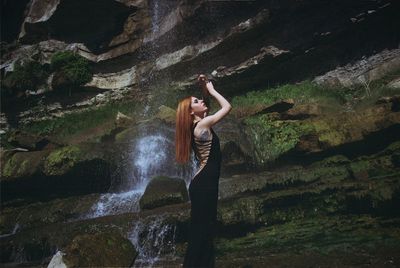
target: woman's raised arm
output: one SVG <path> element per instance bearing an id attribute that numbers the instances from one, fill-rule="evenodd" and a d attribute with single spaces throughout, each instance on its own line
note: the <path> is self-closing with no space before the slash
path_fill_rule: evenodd
<path id="1" fill-rule="evenodd" d="M 221 107 L 215 114 L 208 116 L 207 116 L 201 120 L 198 124 L 200 128 L 209 128 L 216 124 L 230 112 L 232 108 L 231 104 L 219 93 L 216 91 L 211 81 L 207 81 L 206 83 L 206 87 L 208 91 L 209 94 L 215 98 Z"/>

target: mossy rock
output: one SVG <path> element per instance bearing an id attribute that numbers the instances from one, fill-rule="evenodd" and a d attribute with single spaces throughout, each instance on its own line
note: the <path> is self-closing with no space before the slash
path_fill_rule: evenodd
<path id="1" fill-rule="evenodd" d="M 50 199 L 71 194 L 75 195 L 106 191 L 109 187 L 111 182 L 111 173 L 112 164 L 109 158 L 105 147 L 99 148 L 92 144 L 81 144 L 79 145 L 67 146 L 53 151 L 49 150 L 30 152 L 19 152 L 12 155 L 8 154 L 9 159 L 7 159 L 2 167 L 1 192 L 3 202 L 13 202 L 19 200 L 23 202 L 33 199 L 41 198 Z"/>
<path id="2" fill-rule="evenodd" d="M 299 142 L 301 137 L 310 134 L 313 130 L 309 125 L 303 124 L 296 121 L 282 120 L 275 120 L 271 115 L 262 115 L 256 116 L 249 117 L 244 120 L 247 135 L 250 137 L 254 145 L 256 164 L 262 166 L 273 162 L 284 154 L 294 149 Z"/>
<path id="3" fill-rule="evenodd" d="M 177 112 L 173 109 L 164 105 L 161 105 L 158 109 L 158 111 L 156 115 L 155 114 L 155 118 L 157 118 L 163 121 L 168 124 L 172 124 L 171 125 L 175 123 L 176 113 Z"/>
<path id="4" fill-rule="evenodd" d="M 10 132 L 7 142 L 16 147 L 21 147 L 30 150 L 41 150 L 47 145 L 51 142 L 45 138 L 41 137 L 38 135 L 33 134 L 22 131 L 15 131 L 11 133 Z"/>
<path id="5" fill-rule="evenodd" d="M 61 175 L 66 173 L 70 169 L 83 159 L 85 155 L 82 151 L 78 146 L 67 146 L 60 149 L 53 151 L 47 158 L 44 165 L 44 173 L 47 175 Z"/>
<path id="6" fill-rule="evenodd" d="M 18 152 L 11 155 L 9 154 L 7 158 L 4 162 L 4 166 L 2 166 L 1 171 L 2 178 L 1 181 L 8 181 L 23 178 L 29 177 L 35 174 L 39 174 L 41 172 L 43 161 L 47 156 L 51 152 L 47 151 L 36 151 L 34 152 Z"/>
<path id="7" fill-rule="evenodd" d="M 140 209 L 151 209 L 162 206 L 180 203 L 186 202 L 189 200 L 187 191 L 185 183 L 182 179 L 176 178 L 172 178 L 161 176 L 152 179 L 149 184 L 148 184 L 144 193 L 140 200 Z"/>
<path id="8" fill-rule="evenodd" d="M 251 225 L 257 224 L 263 220 L 263 216 L 264 212 L 263 207 L 264 199 L 257 196 L 253 196 L 249 197 L 229 200 L 222 202 L 218 207 L 218 216 L 217 214 L 218 221 L 227 226 L 232 225 Z"/>
<path id="9" fill-rule="evenodd" d="M 135 260 L 138 254 L 131 242 L 116 232 L 110 233 L 83 234 L 75 237 L 72 241 L 65 249 L 65 255 L 63 259 L 67 267 L 131 267 Z"/>

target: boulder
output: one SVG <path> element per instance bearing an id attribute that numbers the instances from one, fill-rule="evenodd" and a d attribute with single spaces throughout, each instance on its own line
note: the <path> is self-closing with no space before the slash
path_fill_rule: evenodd
<path id="1" fill-rule="evenodd" d="M 185 183 L 182 179 L 159 176 L 152 179 L 149 184 L 148 184 L 144 193 L 140 200 L 140 209 L 151 209 L 162 206 L 180 203 L 187 202 L 188 200 L 188 195 Z"/>
<path id="2" fill-rule="evenodd" d="M 66 146 L 58 149 L 29 152 L 22 152 L 4 153 L 2 161 L 1 174 L 1 187 L 2 201 L 10 201 L 15 199 L 46 198 L 46 199 L 60 196 L 85 194 L 95 192 L 102 192 L 107 190 L 111 183 L 111 165 L 104 148 L 100 148 L 95 144 L 81 144 L 77 145 Z"/>
<path id="3" fill-rule="evenodd" d="M 9 154 L 3 155 L 8 159 L 4 159 L 4 166 L 2 166 L 1 171 L 2 182 L 7 181 L 13 181 L 39 174 L 41 173 L 43 166 L 44 159 L 49 155 L 50 151 L 35 151 L 33 152 L 17 152 L 13 154 Z"/>
<path id="4" fill-rule="evenodd" d="M 138 254 L 131 242 L 127 239 L 123 237 L 117 232 L 105 233 L 85 234 L 77 235 L 67 247 L 62 252 L 58 252 L 55 254 L 48 267 L 61 267 L 57 265 L 70 268 L 77 267 L 131 267 L 133 264 Z"/>
<path id="5" fill-rule="evenodd" d="M 158 108 L 158 111 L 155 117 L 167 123 L 168 124 L 175 124 L 176 111 L 173 109 L 164 105 L 163 105 Z"/>

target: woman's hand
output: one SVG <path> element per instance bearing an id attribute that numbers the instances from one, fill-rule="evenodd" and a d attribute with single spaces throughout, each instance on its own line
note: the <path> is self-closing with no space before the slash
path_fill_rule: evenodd
<path id="1" fill-rule="evenodd" d="M 206 88 L 209 94 L 212 95 L 214 95 L 212 94 L 216 91 L 211 81 L 207 81 L 209 82 L 206 82 Z"/>
<path id="2" fill-rule="evenodd" d="M 207 98 L 210 94 L 208 89 L 207 87 L 207 83 L 209 82 L 207 78 L 204 74 L 202 74 L 198 76 L 198 81 L 200 85 L 202 93 L 203 98 Z"/>
<path id="3" fill-rule="evenodd" d="M 208 96 L 210 95 L 214 97 L 221 107 L 216 113 L 212 115 L 206 116 L 198 123 L 198 128 L 203 129 L 208 129 L 214 125 L 218 122 L 229 113 L 232 108 L 229 102 L 220 94 L 216 91 L 211 81 L 208 81 L 207 77 L 204 75 L 199 75 L 198 80 L 202 87 L 203 97 L 205 100 L 209 100 Z M 207 105 L 208 107 L 209 109 L 209 105 Z"/>

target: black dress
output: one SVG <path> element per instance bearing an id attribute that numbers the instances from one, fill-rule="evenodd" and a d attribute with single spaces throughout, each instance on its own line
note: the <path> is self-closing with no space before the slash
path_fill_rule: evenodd
<path id="1" fill-rule="evenodd" d="M 213 239 L 214 241 L 217 213 L 218 189 L 219 178 L 220 176 L 221 156 L 219 138 L 211 128 L 212 139 L 207 162 L 191 181 L 189 188 L 189 194 L 191 202 L 191 217 L 189 233 L 189 241 L 184 260 L 183 267 L 214 267 L 214 260 L 215 262 Z M 192 139 L 192 145 L 195 152 L 198 152 L 199 146 Z M 195 123 L 193 130 L 196 126 Z"/>

